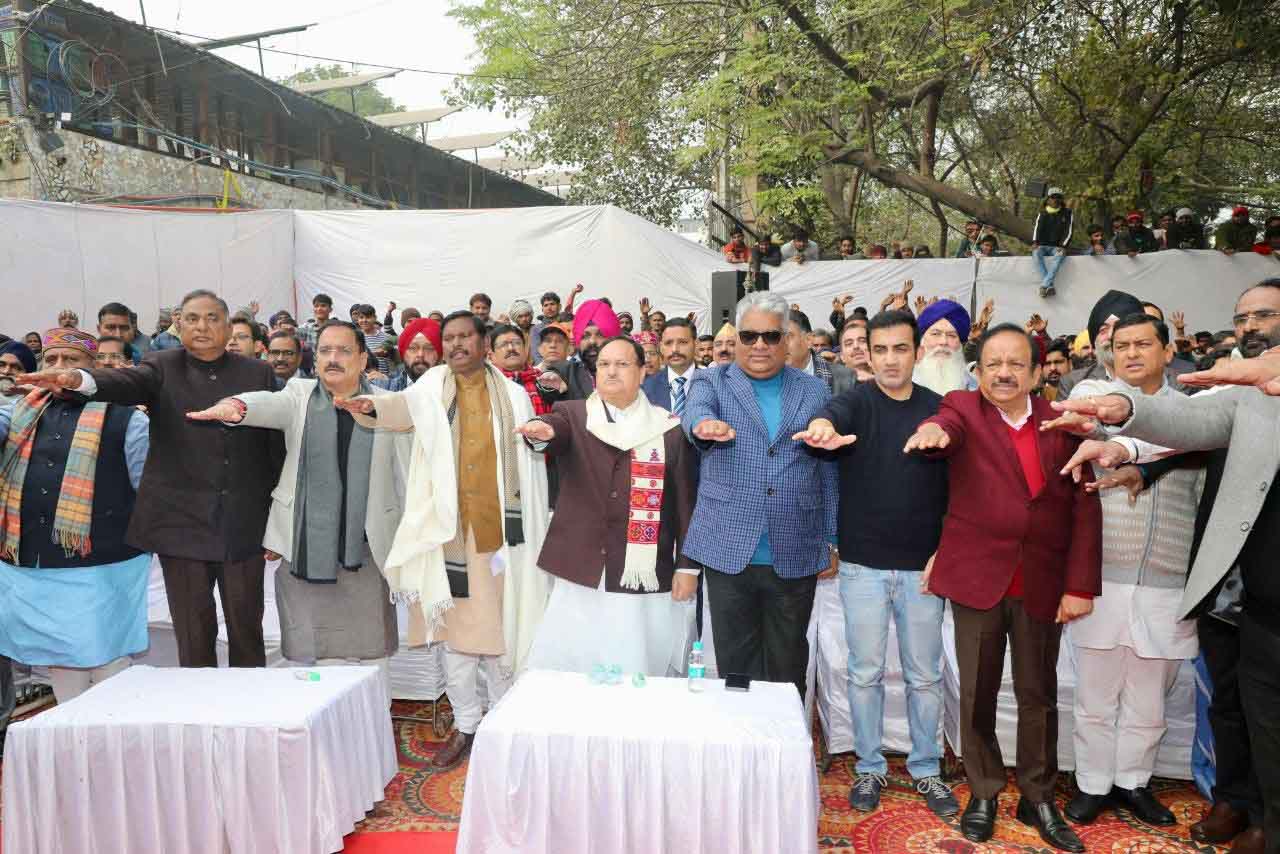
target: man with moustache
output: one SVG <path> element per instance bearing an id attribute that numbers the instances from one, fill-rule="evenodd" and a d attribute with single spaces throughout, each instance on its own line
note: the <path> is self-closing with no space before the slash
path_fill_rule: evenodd
<path id="1" fill-rule="evenodd" d="M 1036 827 L 1045 843 L 1065 851 L 1084 852 L 1084 845 L 1063 819 L 1053 798 L 1057 772 L 1057 664 L 1062 626 L 1089 613 L 1100 590 L 1101 514 L 1097 497 L 1059 473 L 1079 445 L 1079 440 L 1060 432 L 1040 433 L 1040 423 L 1052 420 L 1052 405 L 1031 395 L 1039 368 L 1033 357 L 1033 340 L 1023 328 L 1002 323 L 987 330 L 978 341 L 978 392 L 954 391 L 945 396 L 937 415 L 925 420 L 904 446 L 904 451 L 931 454 L 949 461 L 949 497 L 939 548 L 921 579 L 926 589 L 952 601 L 961 698 L 960 721 L 963 757 L 972 795 L 959 824 L 962 834 L 972 842 L 986 842 L 994 831 L 998 796 L 1007 779 L 996 733 L 997 698 L 1002 683 L 1006 646 L 1012 644 L 1014 690 L 1018 705 L 1017 742 L 1018 820 Z"/>
<path id="2" fill-rule="evenodd" d="M 1091 823 L 1107 806 L 1122 805 L 1141 821 L 1158 826 L 1174 825 L 1175 816 L 1155 798 L 1148 785 L 1153 772 L 1157 748 L 1165 730 L 1165 698 L 1183 659 L 1197 655 L 1195 622 L 1178 620 L 1177 610 L 1185 583 L 1204 469 L 1179 468 L 1162 476 L 1159 489 L 1144 490 L 1134 500 L 1126 490 L 1111 490 L 1101 495 L 1103 513 L 1102 594 L 1093 611 L 1075 623 L 1070 633 L 1077 669 L 1074 735 L 1078 794 L 1066 808 L 1066 815 L 1077 823 Z M 1113 323 L 1108 345 L 1113 355 L 1114 380 L 1084 380 L 1072 390 L 1072 399 L 1119 392 L 1148 398 L 1178 396 L 1163 373 L 1172 356 L 1168 330 L 1162 322 L 1144 313 L 1133 313 Z"/>
<path id="3" fill-rule="evenodd" d="M 1137 298 L 1125 292 L 1110 290 L 1094 305 L 1088 321 L 1087 334 L 1095 360 L 1091 365 L 1074 371 L 1061 379 L 1059 386 L 1058 401 L 1069 398 L 1076 384 L 1087 379 L 1106 381 L 1113 378 L 1113 357 L 1111 349 L 1111 330 L 1116 321 L 1130 314 L 1144 313 L 1144 306 Z M 1177 381 L 1178 371 L 1166 366 L 1165 371 L 1166 376 L 1175 389 L 1184 393 L 1190 390 Z"/>
<path id="4" fill-rule="evenodd" d="M 291 329 L 282 328 L 272 333 L 268 341 L 267 360 L 271 367 L 276 379 L 276 390 L 282 390 L 290 379 L 302 375 L 301 370 L 303 355 L 301 338 L 295 328 Z"/>
<path id="5" fill-rule="evenodd" d="M 857 384 L 867 382 L 874 378 L 867 342 L 867 325 L 856 323 L 849 323 L 842 329 L 840 339 L 840 360 L 852 374 Z"/>
<path id="6" fill-rule="evenodd" d="M 788 325 L 788 366 L 823 380 L 829 391 L 833 389 L 834 381 L 832 366 L 816 356 L 808 341 L 812 331 L 809 319 L 804 313 L 793 309 L 789 312 Z"/>
<path id="7" fill-rule="evenodd" d="M 735 358 L 735 351 L 737 339 L 737 331 L 733 324 L 726 322 L 716 334 L 713 339 L 712 354 L 713 363 L 719 365 L 733 364 Z"/>
<path id="8" fill-rule="evenodd" d="M 17 376 L 36 372 L 38 362 L 36 354 L 22 342 L 9 341 L 0 346 L 0 398 L 11 398 L 24 394 L 17 384 Z M 4 405 L 4 400 L 0 399 L 0 405 Z"/>
<path id="9" fill-rule="evenodd" d="M 530 667 L 585 672 L 602 660 L 617 664 L 625 671 L 676 677 L 684 672 L 695 623 L 694 602 L 699 570 L 681 551 L 694 503 L 693 453 L 680 430 L 680 421 L 641 393 L 643 352 L 637 341 L 618 336 L 607 341 L 597 357 L 597 388 L 587 400 L 564 402 L 519 428 L 534 448 L 556 453 L 562 493 L 538 562 L 541 568 L 555 577 L 548 607 L 530 651 Z M 598 563 L 583 556 L 599 554 Z"/>
<path id="10" fill-rule="evenodd" d="M 388 691 L 388 658 L 399 646 L 395 601 L 408 601 L 418 591 L 389 586 L 385 573 L 405 494 L 412 440 L 410 434 L 379 431 L 356 423 L 350 413 L 334 406 L 334 398 L 390 394 L 370 386 L 364 375 L 369 357 L 361 331 L 351 323 L 330 320 L 317 332 L 316 379 L 293 378 L 282 392 L 247 391 L 187 416 L 192 421 L 265 428 L 283 432 L 287 453 L 262 544 L 270 559 L 283 559 L 275 574 L 275 599 L 280 615 L 282 652 L 287 660 L 311 667 L 354 663 L 378 666 Z M 451 534 L 438 529 L 433 540 L 429 531 L 418 530 L 422 548 L 439 550 Z M 446 427 L 443 410 L 438 410 L 436 435 L 424 441 L 442 440 Z M 447 484 L 452 471 L 446 464 L 441 470 Z M 454 491 L 437 483 L 446 494 Z"/>
<path id="11" fill-rule="evenodd" d="M 688 384 L 694 375 L 695 331 L 692 324 L 685 318 L 674 318 L 665 325 L 660 342 L 660 349 L 663 355 L 665 368 L 644 380 L 642 390 L 650 403 L 668 411 L 677 418 L 682 417 L 688 393 Z"/>
<path id="12" fill-rule="evenodd" d="M 240 667 L 266 666 L 262 626 L 264 577 L 263 534 L 283 455 L 283 442 L 270 431 L 188 421 L 185 415 L 243 391 L 275 389 L 275 375 L 266 363 L 226 352 L 230 317 L 225 301 L 208 290 L 196 290 L 186 296 L 179 307 L 182 348 L 151 351 L 135 369 L 49 370 L 19 378 L 20 382 L 52 390 L 73 390 L 93 400 L 132 406 L 145 405 L 150 418 L 149 451 L 125 542 L 132 547 L 159 555 L 182 667 L 217 667 L 218 622 L 212 591 L 218 586 L 228 633 L 230 665 Z"/>
<path id="13" fill-rule="evenodd" d="M 1059 396 L 1061 380 L 1071 370 L 1070 351 L 1066 341 L 1056 340 L 1050 344 L 1046 352 L 1042 374 L 1042 383 L 1038 392 L 1042 398 L 1049 401 L 1057 400 Z"/>
<path id="14" fill-rule="evenodd" d="M 402 561 L 394 554 L 388 559 L 392 570 L 425 578 L 418 617 L 426 625 L 410 629 L 410 644 L 442 639 L 446 645 L 446 689 L 454 710 L 456 730 L 432 761 L 437 768 L 453 767 L 469 753 L 482 714 L 477 679 L 484 666 L 489 700 L 495 703 L 526 662 L 534 630 L 541 618 L 547 599 L 547 577 L 535 566 L 548 524 L 545 465 L 515 431 L 534 416 L 528 394 L 488 361 L 484 322 L 467 310 L 446 315 L 440 336 L 446 363 L 428 371 L 403 392 L 334 400 L 362 425 L 397 431 L 415 429 L 415 464 L 411 466 L 404 513 L 396 539 L 412 540 L 423 521 L 441 516 L 432 496 L 440 493 L 433 485 L 451 469 L 457 472 L 457 513 L 441 561 L 431 560 L 417 548 L 407 549 Z M 443 406 L 452 440 L 452 458 L 442 462 L 428 456 L 426 441 L 443 430 L 435 416 Z"/>
<path id="15" fill-rule="evenodd" d="M 408 323 L 397 339 L 397 348 L 401 357 L 402 368 L 390 377 L 372 380 L 374 386 L 390 391 L 403 391 L 415 382 L 431 368 L 440 363 L 442 347 L 439 322 L 430 318 L 417 318 Z"/>
<path id="16" fill-rule="evenodd" d="M 968 339 L 971 323 L 968 312 L 952 300 L 940 299 L 928 305 L 919 315 L 918 326 L 922 334 L 913 381 L 941 395 L 958 390 L 972 391 L 979 383 L 967 368 L 964 356 L 964 344 Z"/>
<path id="17" fill-rule="evenodd" d="M 921 588 L 920 575 L 938 544 L 947 502 L 947 463 L 920 456 L 903 457 L 901 449 L 921 421 L 937 413 L 942 397 L 911 381 L 920 336 L 915 317 L 905 309 L 879 313 L 869 322 L 874 379 L 834 398 L 796 439 L 818 449 L 837 453 L 840 483 L 840 585 L 849 651 L 849 698 L 858 763 L 849 801 L 856 810 L 876 810 L 889 768 L 882 749 L 885 652 L 890 615 L 895 623 L 906 691 L 911 745 L 907 768 L 930 809 L 942 817 L 956 814 L 959 805 L 941 777 L 942 651 L 943 600 Z"/>
<path id="18" fill-rule="evenodd" d="M 713 349 L 714 337 L 710 335 L 700 335 L 697 339 L 695 350 L 695 362 L 697 366 L 702 368 L 709 367 L 713 361 Z M 624 329 L 622 334 L 629 334 Z"/>

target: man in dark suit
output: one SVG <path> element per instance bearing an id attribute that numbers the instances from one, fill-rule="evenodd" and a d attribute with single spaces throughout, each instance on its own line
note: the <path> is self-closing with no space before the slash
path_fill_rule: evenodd
<path id="1" fill-rule="evenodd" d="M 218 585 L 228 630 L 231 666 L 264 667 L 263 611 L 264 555 L 262 544 L 273 489 L 283 461 L 283 442 L 273 431 L 188 421 L 185 413 L 202 410 L 239 392 L 275 389 L 275 375 L 268 363 L 225 352 L 231 329 L 227 304 L 211 291 L 197 290 L 187 295 L 180 306 L 182 348 L 152 352 L 134 369 L 50 370 L 23 379 L 45 388 L 74 390 L 96 400 L 125 405 L 146 405 L 150 418 L 150 447 L 127 536 L 129 546 L 159 554 L 182 667 L 216 667 L 217 619 L 212 590 Z"/>
<path id="2" fill-rule="evenodd" d="M 1016 817 L 1037 828 L 1044 841 L 1064 851 L 1083 852 L 1085 847 L 1063 819 L 1053 799 L 1057 768 L 1057 662 L 1063 625 L 1092 611 L 1092 598 L 1101 592 L 1101 512 L 1098 498 L 1060 472 L 1080 441 L 1061 432 L 1039 433 L 1040 424 L 1055 417 L 1049 403 L 1030 394 L 1038 376 L 1032 341 L 1021 327 L 1003 323 L 984 333 L 978 345 L 978 391 L 955 391 L 945 396 L 938 414 L 924 421 L 903 450 L 924 452 L 949 459 L 949 502 L 940 545 L 922 580 L 927 590 L 952 601 L 961 697 L 961 741 L 972 797 L 961 819 L 961 832 L 973 842 L 987 841 L 994 830 L 997 796 L 1007 779 L 995 731 L 996 702 L 1002 679 L 1006 642 L 1012 644 L 1014 689 L 1018 704 L 1017 775 L 1021 795 Z"/>
<path id="3" fill-rule="evenodd" d="M 707 568 L 706 581 L 719 672 L 747 674 L 753 678 L 793 682 L 804 697 L 808 649 L 806 635 L 819 573 L 834 576 L 838 565 L 835 542 L 839 479 L 833 460 L 821 457 L 795 439 L 831 399 L 825 382 L 786 365 L 788 304 L 776 294 L 761 291 L 746 295 L 737 308 L 738 343 L 733 364 L 697 371 L 690 386 L 689 400 L 682 419 L 686 435 L 701 450 L 698 498 L 682 552 Z"/>
<path id="4" fill-rule="evenodd" d="M 688 383 L 694 376 L 694 358 L 696 350 L 696 331 L 688 319 L 676 317 L 667 322 L 663 329 L 660 345 L 666 367 L 644 380 L 641 389 L 651 404 L 666 409 L 677 417 L 682 417 L 688 393 Z"/>

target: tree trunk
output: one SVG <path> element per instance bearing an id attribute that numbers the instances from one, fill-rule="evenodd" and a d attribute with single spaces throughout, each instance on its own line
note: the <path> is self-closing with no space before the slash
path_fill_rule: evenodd
<path id="1" fill-rule="evenodd" d="M 882 184 L 919 194 L 948 208 L 958 211 L 994 226 L 1002 232 L 1029 244 L 1032 239 L 1032 224 L 1019 218 L 1003 207 L 931 178 L 891 166 L 875 155 L 860 148 L 844 149 L 829 146 L 827 152 L 834 162 L 844 163 L 864 170 Z"/>

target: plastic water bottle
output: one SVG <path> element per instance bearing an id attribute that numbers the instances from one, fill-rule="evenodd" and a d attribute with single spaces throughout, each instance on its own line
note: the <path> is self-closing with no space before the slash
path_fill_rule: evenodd
<path id="1" fill-rule="evenodd" d="M 705 688 L 705 668 L 703 646 L 701 641 L 694 641 L 689 657 L 688 672 L 688 688 L 689 692 L 702 693 Z"/>

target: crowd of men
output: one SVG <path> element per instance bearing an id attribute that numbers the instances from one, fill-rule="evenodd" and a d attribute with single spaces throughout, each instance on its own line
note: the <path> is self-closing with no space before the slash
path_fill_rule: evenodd
<path id="1" fill-rule="evenodd" d="M 995 325 L 990 303 L 976 319 L 950 299 L 910 298 L 910 281 L 872 314 L 837 298 L 828 333 L 772 292 L 750 292 L 714 336 L 643 301 L 634 315 L 599 299 L 519 301 L 495 318 L 487 294 L 450 313 L 356 304 L 342 321 L 322 293 L 303 324 L 282 310 L 260 324 L 257 304 L 234 312 L 213 292 L 193 290 L 146 335 L 127 305 L 107 303 L 90 332 L 67 310 L 52 329 L 0 344 L 0 723 L 12 709 L 10 661 L 47 666 L 60 703 L 119 671 L 147 646 L 145 594 L 151 555 L 159 556 L 182 667 L 216 666 L 215 587 L 223 603 L 232 666 L 264 667 L 263 580 L 273 567 L 285 659 L 309 665 L 361 662 L 383 668 L 399 643 L 394 602 L 411 608 L 410 643 L 443 642 L 455 730 L 433 761 L 445 768 L 465 759 L 488 702 L 528 666 L 584 672 L 601 662 L 654 676 L 681 675 L 700 627 L 695 602 L 706 599 L 719 671 L 805 687 L 808 625 L 819 578 L 838 578 L 849 648 L 848 679 L 857 763 L 849 804 L 874 811 L 888 782 L 883 733 L 886 639 L 894 621 L 906 685 L 911 748 L 906 767 L 923 802 L 940 817 L 961 812 L 940 770 L 944 605 L 951 602 L 959 673 L 961 749 L 971 794 L 958 826 L 973 843 L 990 839 L 1006 775 L 995 726 L 1007 645 L 1017 704 L 1017 816 L 1057 850 L 1085 851 L 1075 828 L 1116 807 L 1155 827 L 1176 822 L 1149 784 L 1166 723 L 1164 698 L 1181 661 L 1203 652 L 1213 681 L 1214 804 L 1190 834 L 1238 852 L 1280 851 L 1280 677 L 1280 586 L 1269 571 L 1280 543 L 1280 277 L 1244 290 L 1225 333 L 1186 336 L 1180 315 L 1116 290 L 1101 298 L 1082 333 L 1051 339 L 1044 317 Z M 1058 808 L 1057 663 L 1064 630 L 1076 653 L 1075 788 L 1064 811 Z"/>

